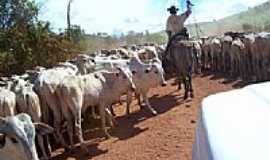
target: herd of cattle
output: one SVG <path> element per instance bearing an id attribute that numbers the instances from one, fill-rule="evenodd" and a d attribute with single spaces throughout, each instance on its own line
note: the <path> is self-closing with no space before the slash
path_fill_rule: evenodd
<path id="1" fill-rule="evenodd" d="M 116 50 L 102 50 L 96 55 L 81 54 L 69 61 L 63 62 L 52 68 L 46 69 L 42 67 L 36 67 L 36 69 L 28 71 L 22 75 L 16 75 L 9 77 L 2 77 L 0 81 L 1 85 L 0 94 L 0 117 L 9 117 L 0 119 L 0 133 L 2 134 L 0 139 L 0 159 L 6 160 L 17 159 L 36 160 L 38 159 L 34 141 L 35 133 L 35 126 L 37 133 L 37 143 L 41 151 L 42 156 L 46 159 L 50 156 L 50 148 L 48 136 L 43 136 L 42 134 L 53 132 L 56 141 L 67 149 L 74 147 L 74 133 L 78 138 L 83 149 L 87 149 L 84 143 L 81 124 L 82 120 L 82 115 L 85 115 L 88 108 L 92 111 L 92 117 L 97 118 L 95 109 L 97 108 L 101 122 L 102 128 L 106 136 L 110 137 L 106 127 L 106 121 L 113 127 L 114 121 L 114 114 L 112 105 L 120 101 L 122 95 L 126 95 L 127 105 L 126 113 L 129 114 L 129 106 L 132 100 L 133 92 L 138 98 L 140 105 L 144 104 L 154 116 L 157 113 L 151 105 L 148 99 L 147 94 L 150 88 L 160 85 L 165 86 L 166 84 L 162 63 L 158 57 L 158 52 L 154 46 L 141 46 L 134 50 L 121 48 Z M 63 137 L 63 132 L 68 131 L 69 143 Z M 29 115 L 33 123 L 29 121 Z"/>
<path id="2" fill-rule="evenodd" d="M 202 54 L 201 56 L 202 68 L 210 68 L 213 70 L 211 71 L 227 73 L 230 77 L 239 77 L 244 80 L 251 81 L 265 81 L 270 79 L 270 33 L 265 32 L 257 33 L 241 33 L 227 32 L 223 36 L 215 37 L 203 38 L 201 42 Z"/>
<path id="3" fill-rule="evenodd" d="M 129 108 L 134 94 L 137 99 L 140 106 L 145 105 L 154 116 L 157 113 L 150 103 L 147 94 L 150 88 L 167 85 L 164 75 L 165 72 L 175 71 L 179 84 L 179 90 L 181 87 L 181 82 L 185 87 L 185 94 L 184 98 L 188 98 L 190 92 L 190 97 L 194 97 L 192 85 L 192 72 L 200 73 L 201 70 L 206 69 L 228 73 L 232 76 L 240 76 L 244 79 L 253 78 L 257 80 L 265 80 L 269 78 L 270 54 L 270 34 L 266 33 L 228 33 L 223 36 L 203 38 L 199 40 L 192 40 L 173 43 L 168 52 L 165 49 L 165 45 L 143 44 L 145 45 L 124 46 L 118 49 L 108 50 L 101 50 L 93 54 L 80 54 L 73 59 L 60 63 L 52 68 L 37 67 L 33 70 L 26 71 L 24 75 L 14 75 L 10 77 L 0 77 L 0 159 L 7 160 L 19 159 L 26 160 L 39 160 L 35 144 L 35 136 L 37 132 L 37 143 L 41 152 L 41 157 L 47 160 L 50 156 L 51 150 L 48 134 L 52 133 L 55 140 L 65 148 L 69 149 L 74 147 L 74 134 L 78 139 L 82 148 L 87 150 L 84 142 L 83 133 L 81 125 L 83 116 L 88 113 L 87 110 L 90 109 L 92 118 L 100 118 L 101 122 L 101 127 L 106 137 L 111 137 L 107 130 L 106 124 L 113 126 L 115 122 L 114 117 L 113 104 L 121 102 L 123 94 L 126 98 L 126 114 L 130 113 Z M 69 138 L 69 142 L 63 138 L 63 133 L 66 131 Z M 97 116 L 96 108 L 99 114 Z"/>

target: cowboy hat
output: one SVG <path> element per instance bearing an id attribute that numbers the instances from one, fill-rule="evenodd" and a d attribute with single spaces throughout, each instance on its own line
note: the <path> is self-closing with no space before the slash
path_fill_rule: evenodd
<path id="1" fill-rule="evenodd" d="M 169 8 L 167 8 L 167 11 L 174 12 L 176 12 L 180 9 L 176 8 L 177 7 L 173 5 Z"/>

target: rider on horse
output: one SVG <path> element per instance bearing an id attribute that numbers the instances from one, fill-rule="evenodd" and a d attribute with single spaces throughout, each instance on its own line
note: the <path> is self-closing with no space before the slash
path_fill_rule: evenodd
<path id="1" fill-rule="evenodd" d="M 194 62 L 193 55 L 193 43 L 189 40 L 189 36 L 187 30 L 184 26 L 184 23 L 191 14 L 191 8 L 192 4 L 191 4 L 190 0 L 187 0 L 187 11 L 180 15 L 177 15 L 178 8 L 171 6 L 168 10 L 171 14 L 167 20 L 166 31 L 168 35 L 169 40 L 167 45 L 164 58 L 162 64 L 166 73 L 175 73 L 177 78 L 176 81 L 179 85 L 178 88 L 181 89 L 181 84 L 183 83 L 185 87 L 185 92 L 184 99 L 187 99 L 190 93 L 190 97 L 194 97 L 192 82 L 193 60 Z"/>
<path id="2" fill-rule="evenodd" d="M 174 6 L 174 5 L 167 9 L 170 13 L 171 14 L 167 20 L 166 26 L 166 30 L 168 37 L 169 40 L 167 48 L 168 48 L 172 40 L 173 41 L 175 39 L 187 39 L 189 38 L 189 34 L 187 32 L 187 28 L 184 27 L 184 24 L 187 19 L 191 14 L 192 13 L 191 8 L 192 5 L 193 7 L 193 4 L 191 4 L 190 0 L 187 0 L 187 11 L 186 11 L 180 15 L 177 15 L 177 11 L 180 10 Z"/>

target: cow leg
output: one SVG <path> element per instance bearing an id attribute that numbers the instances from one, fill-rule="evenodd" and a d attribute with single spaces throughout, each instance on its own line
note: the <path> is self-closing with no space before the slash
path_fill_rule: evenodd
<path id="1" fill-rule="evenodd" d="M 112 105 L 111 105 L 107 108 L 109 108 L 110 112 L 112 115 L 112 116 L 116 116 L 116 114 L 115 113 Z"/>
<path id="2" fill-rule="evenodd" d="M 147 107 L 151 112 L 153 115 L 157 115 L 157 113 L 152 107 L 150 104 L 149 100 L 147 96 L 147 92 L 143 93 L 142 94 L 143 98 L 145 101 Z"/>
<path id="3" fill-rule="evenodd" d="M 95 110 L 96 107 L 94 106 L 91 107 L 91 112 L 92 116 L 94 119 L 98 119 L 98 117 Z"/>
<path id="4" fill-rule="evenodd" d="M 71 111 L 72 115 L 74 116 L 75 124 L 75 133 L 78 138 L 82 149 L 88 152 L 88 150 L 86 144 L 84 142 L 82 129 L 81 125 L 82 121 L 82 116 L 81 111 L 82 113 L 83 100 L 83 96 L 81 92 L 80 94 L 78 90 L 77 92 L 76 90 L 75 95 L 77 95 L 72 98 L 66 99 L 65 102 L 67 104 L 68 108 L 66 111 L 68 113 L 67 111 Z M 72 122 L 72 121 L 69 117 L 70 122 Z M 67 114 L 66 114 L 67 117 L 69 115 Z M 71 129 L 71 128 L 72 127 L 68 128 Z M 74 125 L 74 120 L 73 123 Z"/>
<path id="5" fill-rule="evenodd" d="M 230 75 L 232 78 L 234 74 L 234 62 L 232 60 L 231 62 Z"/>
<path id="6" fill-rule="evenodd" d="M 217 70 L 219 73 L 220 69 L 220 62 L 219 64 L 220 60 L 220 53 L 218 53 L 217 60 L 216 59 L 217 66 Z"/>
<path id="7" fill-rule="evenodd" d="M 104 102 L 100 104 L 99 107 L 100 107 L 99 110 L 101 118 L 101 121 L 102 129 L 106 137 L 107 138 L 111 138 L 111 136 L 108 132 L 106 126 L 106 112 L 105 114 L 106 104 L 105 106 Z"/>
<path id="8" fill-rule="evenodd" d="M 82 129 L 81 125 L 82 121 L 81 113 L 82 101 L 82 97 L 79 101 L 79 102 L 75 110 L 75 133 L 76 133 L 82 148 L 83 149 L 86 151 L 88 151 L 86 144 L 84 142 Z"/>
<path id="9" fill-rule="evenodd" d="M 127 99 L 126 110 L 126 115 L 129 115 L 130 113 L 130 105 L 132 101 L 132 92 L 130 91 L 129 90 L 127 94 L 127 98 L 126 101 Z"/>
<path id="10" fill-rule="evenodd" d="M 37 141 L 39 146 L 42 153 L 43 159 L 47 159 L 45 160 L 49 159 L 49 158 L 46 151 L 44 143 L 44 140 L 42 135 L 37 135 Z M 34 122 L 40 122 L 41 120 L 41 119 L 38 114 L 32 112 L 32 114 L 30 111 L 29 116 L 30 114 L 33 121 Z M 40 104 L 38 101 L 37 104 L 29 104 L 31 105 L 27 107 L 30 107 L 34 109 L 35 108 L 40 108 Z"/>
<path id="11" fill-rule="evenodd" d="M 57 105 L 57 101 L 56 101 L 54 96 L 51 96 L 47 95 L 46 97 L 46 101 L 51 110 L 52 110 L 54 118 L 54 125 L 53 125 L 55 129 L 56 135 L 56 140 L 59 142 L 58 140 L 60 140 L 61 145 L 65 147 L 66 148 L 68 148 L 68 146 L 65 142 L 63 137 L 60 131 L 61 127 L 61 112 L 58 106 Z"/>
<path id="12" fill-rule="evenodd" d="M 139 93 L 135 93 L 135 96 L 138 101 L 138 105 L 140 106 L 140 109 L 143 109 L 143 106 L 141 105 L 143 105 L 141 101 L 141 95 Z"/>
<path id="13" fill-rule="evenodd" d="M 220 71 L 218 69 L 218 55 L 216 55 L 215 60 L 215 68 L 216 72 Z"/>
<path id="14" fill-rule="evenodd" d="M 114 118 L 114 117 L 110 111 L 110 109 L 106 107 L 105 110 L 106 117 L 109 117 L 105 119 L 107 120 L 107 121 L 110 126 L 113 127 L 114 125 L 115 123 L 116 125 L 116 122 Z"/>
<path id="15" fill-rule="evenodd" d="M 49 121 L 49 112 L 48 108 L 49 109 L 45 101 L 46 100 L 45 97 L 44 97 L 40 94 L 38 94 L 40 98 L 40 105 L 41 103 L 40 107 L 41 105 L 42 118 L 41 116 L 42 121 L 46 123 L 46 124 L 50 124 Z M 44 137 L 45 143 L 46 145 L 43 146 L 47 146 L 46 149 L 49 157 L 50 155 L 51 157 L 51 146 L 49 140 L 49 135 L 45 135 Z"/>
<path id="16" fill-rule="evenodd" d="M 73 125 L 74 127 L 74 121 L 73 117 L 74 117 L 70 112 L 68 108 L 68 104 L 64 102 L 66 101 L 63 99 L 59 101 L 62 103 L 62 113 L 65 118 L 66 119 L 68 123 L 67 128 L 67 132 L 69 137 L 71 148 L 75 147 L 74 146 L 74 141 L 73 136 L 74 138 L 73 134 L 74 130 Z"/>
<path id="17" fill-rule="evenodd" d="M 80 142 L 82 149 L 85 149 L 83 150 L 88 151 L 86 144 L 84 142 L 82 129 L 81 124 L 81 111 L 79 108 L 78 111 L 76 113 L 77 120 L 76 118 L 75 123 L 75 132 L 76 132 Z"/>
<path id="18" fill-rule="evenodd" d="M 47 154 L 44 145 L 45 147 L 43 139 L 44 138 L 40 135 L 38 135 L 37 138 L 39 147 L 40 147 L 43 157 L 43 159 L 47 159 L 45 160 L 49 159 L 48 155 Z"/>

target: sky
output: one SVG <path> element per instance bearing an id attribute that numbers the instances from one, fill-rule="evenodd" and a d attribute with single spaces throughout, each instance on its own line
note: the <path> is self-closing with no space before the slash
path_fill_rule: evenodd
<path id="1" fill-rule="evenodd" d="M 138 32 L 143 32 L 147 30 L 151 32 L 157 32 L 165 29 L 166 20 L 169 15 L 166 9 L 172 5 L 177 5 L 181 12 L 183 12 L 185 8 L 185 0 L 73 0 L 71 7 L 71 23 L 74 24 L 79 25 L 88 33 L 92 33 L 105 32 L 113 35 L 117 35 L 121 33 L 126 33 L 131 30 Z M 217 20 L 236 13 L 246 10 L 250 7 L 252 7 L 267 1 L 268 0 L 191 0 L 195 5 L 193 8 L 193 13 L 186 23 L 203 22 Z M 58 32 L 61 29 L 66 28 L 66 8 L 68 0 L 35 0 L 41 7 L 39 18 L 42 20 L 49 21 L 53 29 Z"/>

